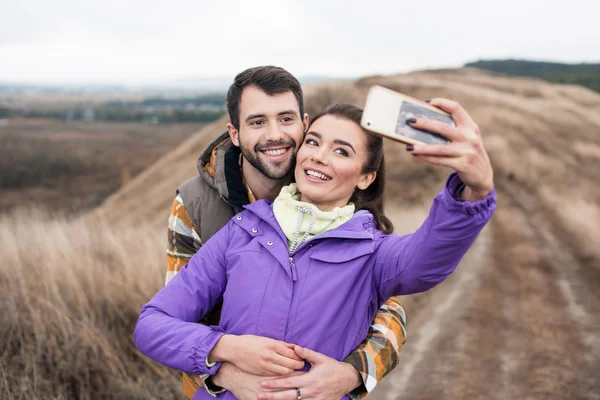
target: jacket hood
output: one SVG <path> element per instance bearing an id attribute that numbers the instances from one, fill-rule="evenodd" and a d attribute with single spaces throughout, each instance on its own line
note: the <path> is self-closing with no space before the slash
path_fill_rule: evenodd
<path id="1" fill-rule="evenodd" d="M 239 166 L 239 159 L 241 152 L 239 148 L 233 144 L 229 136 L 228 132 L 224 132 L 206 147 L 202 152 L 197 162 L 197 166 L 200 177 L 211 187 L 216 190 L 223 199 L 232 206 L 240 209 L 245 205 L 249 203 L 248 193 L 244 184 L 241 170 Z"/>

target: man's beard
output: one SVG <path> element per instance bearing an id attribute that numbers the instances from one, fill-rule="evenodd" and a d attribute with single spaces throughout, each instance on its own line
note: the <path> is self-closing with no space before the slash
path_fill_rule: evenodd
<path id="1" fill-rule="evenodd" d="M 270 179 L 281 179 L 287 176 L 291 172 L 295 165 L 296 161 L 296 144 L 292 139 L 288 142 L 269 143 L 269 148 L 276 147 L 288 147 L 291 154 L 289 161 L 284 160 L 279 162 L 270 164 L 261 159 L 260 152 L 261 147 L 267 148 L 267 146 L 260 146 L 260 144 L 255 145 L 254 149 L 254 153 L 252 153 L 240 143 L 240 149 L 244 158 L 257 170 Z M 286 162 L 290 162 L 286 167 L 282 164 Z"/>

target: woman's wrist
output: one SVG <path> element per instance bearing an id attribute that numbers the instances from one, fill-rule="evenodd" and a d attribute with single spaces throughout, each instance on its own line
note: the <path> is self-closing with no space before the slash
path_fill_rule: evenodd
<path id="1" fill-rule="evenodd" d="M 236 335 L 225 334 L 219 339 L 211 351 L 208 355 L 207 360 L 209 363 L 220 362 L 230 362 L 231 358 L 230 355 L 235 353 L 234 347 L 235 343 Z"/>
<path id="2" fill-rule="evenodd" d="M 468 186 L 465 186 L 461 194 L 461 198 L 466 201 L 471 203 L 479 201 L 484 199 L 492 192 L 493 188 L 486 188 L 479 190 L 475 190 Z"/>

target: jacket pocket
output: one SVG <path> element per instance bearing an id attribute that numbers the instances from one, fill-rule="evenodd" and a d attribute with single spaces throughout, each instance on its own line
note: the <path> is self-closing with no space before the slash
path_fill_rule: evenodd
<path id="1" fill-rule="evenodd" d="M 364 256 L 373 254 L 375 249 L 374 242 L 370 241 L 367 243 L 356 243 L 354 246 L 347 241 L 346 242 L 337 244 L 328 244 L 321 249 L 316 249 L 310 253 L 310 258 L 316 260 L 328 263 L 338 264 L 347 262 Z"/>

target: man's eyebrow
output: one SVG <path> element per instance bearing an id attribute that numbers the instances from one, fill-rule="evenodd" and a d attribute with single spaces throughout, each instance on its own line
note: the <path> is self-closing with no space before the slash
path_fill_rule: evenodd
<path id="1" fill-rule="evenodd" d="M 337 139 L 333 141 L 335 142 L 334 143 L 350 147 L 355 154 L 356 154 L 356 152 L 354 148 L 349 142 Z M 307 133 L 307 137 L 308 135 L 312 135 L 318 138 L 322 138 L 322 135 L 319 133 L 312 131 L 311 131 Z"/>
<path id="2" fill-rule="evenodd" d="M 266 118 L 266 114 L 251 114 L 247 116 L 245 120 L 247 121 L 258 118 Z M 299 115 L 297 114 L 299 113 L 292 109 L 288 109 L 290 110 L 285 110 L 278 113 L 277 116 L 288 115 L 292 114 L 295 115 Z"/>
<path id="3" fill-rule="evenodd" d="M 245 121 L 248 121 L 257 118 L 264 118 L 267 116 L 264 114 L 251 114 L 246 117 Z"/>
<path id="4" fill-rule="evenodd" d="M 287 115 L 291 114 L 298 115 L 298 112 L 292 109 L 290 109 L 288 110 L 282 111 L 277 114 L 278 116 Z"/>

